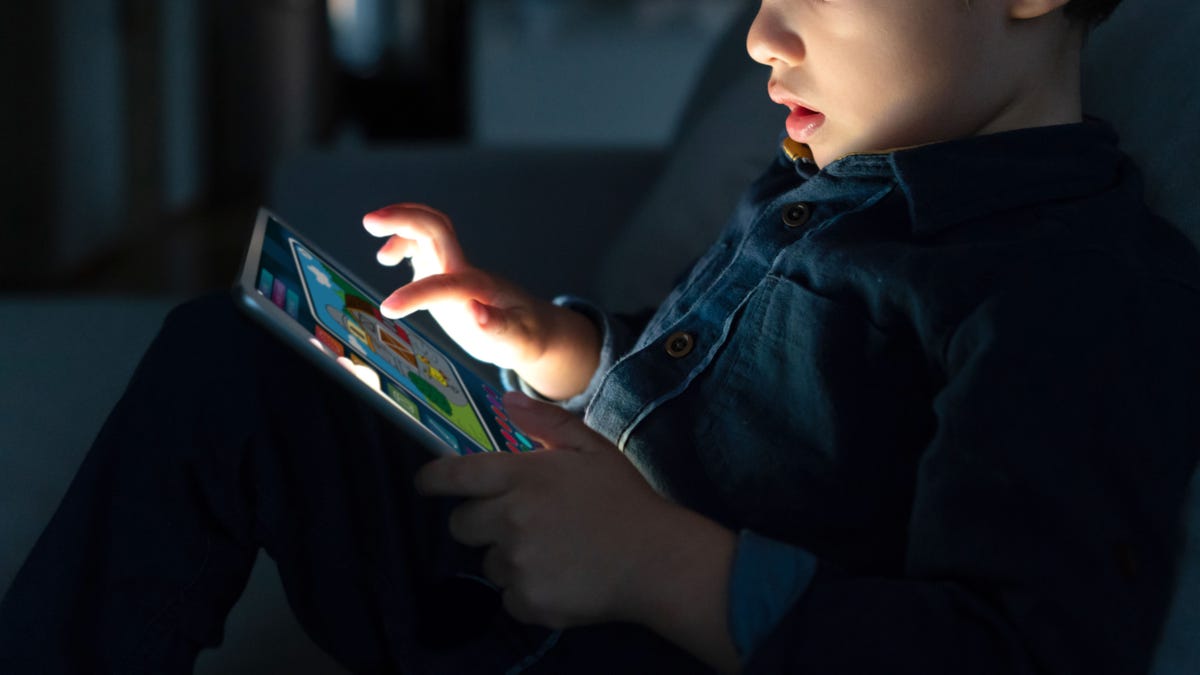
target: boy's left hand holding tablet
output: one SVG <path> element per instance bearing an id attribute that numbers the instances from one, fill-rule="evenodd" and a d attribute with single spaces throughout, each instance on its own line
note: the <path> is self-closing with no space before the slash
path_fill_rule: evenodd
<path id="1" fill-rule="evenodd" d="M 563 409 L 510 392 L 503 400 L 515 423 L 547 449 L 526 454 L 490 453 L 433 460 L 416 477 L 417 488 L 424 494 L 468 498 L 451 516 L 451 535 L 468 546 L 489 547 L 484 562 L 484 575 L 503 589 L 504 606 L 516 619 L 556 628 L 612 621 L 641 623 L 712 665 L 727 671 L 737 669 L 737 660 L 727 626 L 727 586 L 737 539 L 734 533 L 661 497 L 615 446 Z M 385 300 L 382 310 L 391 319 L 427 308 L 449 336 L 474 357 L 513 370 L 540 393 L 561 400 L 584 391 L 599 363 L 600 336 L 589 318 L 533 297 L 510 283 L 468 264 L 447 216 L 424 205 L 397 204 L 366 215 L 363 224 L 372 235 L 389 238 L 377 255 L 381 264 L 392 265 L 411 258 L 415 279 Z"/>

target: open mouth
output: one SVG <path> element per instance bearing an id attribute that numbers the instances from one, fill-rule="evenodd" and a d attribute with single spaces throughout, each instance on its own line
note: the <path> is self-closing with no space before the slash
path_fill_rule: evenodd
<path id="1" fill-rule="evenodd" d="M 798 142 L 805 143 L 816 134 L 825 121 L 825 115 L 802 104 L 776 81 L 771 81 L 768 86 L 768 92 L 772 100 L 788 107 L 790 112 L 786 124 L 789 137 Z"/>
<path id="2" fill-rule="evenodd" d="M 786 124 L 788 136 L 797 142 L 806 143 L 817 133 L 826 120 L 824 114 L 802 106 L 796 106 L 788 117 Z"/>

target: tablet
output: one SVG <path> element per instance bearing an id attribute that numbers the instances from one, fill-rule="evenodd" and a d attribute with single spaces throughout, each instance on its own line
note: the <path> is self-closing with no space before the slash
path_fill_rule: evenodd
<path id="1" fill-rule="evenodd" d="M 266 209 L 260 209 L 235 289 L 236 302 L 244 311 L 339 382 L 354 395 L 412 434 L 417 443 L 440 455 L 461 455 L 488 452 L 526 452 L 538 446 L 512 424 L 502 404 L 500 388 L 448 354 L 439 344 L 408 321 L 385 319 L 379 310 L 381 299 L 302 235 Z"/>

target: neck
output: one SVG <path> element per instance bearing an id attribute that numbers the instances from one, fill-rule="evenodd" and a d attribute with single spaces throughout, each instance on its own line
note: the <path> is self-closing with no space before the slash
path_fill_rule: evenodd
<path id="1" fill-rule="evenodd" d="M 1024 65 L 1025 76 L 1003 107 L 991 120 L 980 129 L 979 133 L 992 133 L 1030 127 L 1077 123 L 1083 120 L 1081 88 L 1081 55 L 1083 39 L 1083 28 L 1059 32 L 1057 39 L 1037 41 L 1043 48 L 1033 47 L 1030 51 L 1030 58 Z"/>

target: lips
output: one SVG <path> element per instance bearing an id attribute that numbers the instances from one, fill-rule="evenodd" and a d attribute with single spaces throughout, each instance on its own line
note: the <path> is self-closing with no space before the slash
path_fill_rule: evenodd
<path id="1" fill-rule="evenodd" d="M 786 125 L 788 136 L 798 142 L 806 144 L 825 122 L 825 115 L 802 106 L 797 106 L 787 118 Z"/>
<path id="2" fill-rule="evenodd" d="M 787 119 L 786 126 L 789 137 L 798 142 L 805 143 L 818 131 L 825 121 L 825 115 L 808 106 L 797 97 L 793 95 L 774 82 L 771 82 L 768 87 L 770 97 L 773 101 L 789 108 L 790 113 Z"/>

